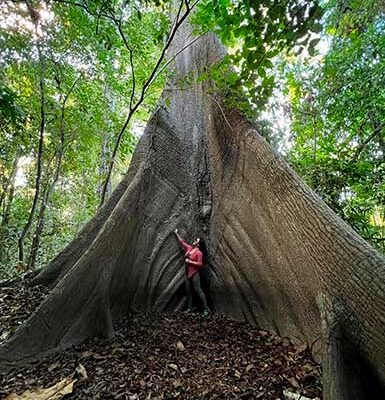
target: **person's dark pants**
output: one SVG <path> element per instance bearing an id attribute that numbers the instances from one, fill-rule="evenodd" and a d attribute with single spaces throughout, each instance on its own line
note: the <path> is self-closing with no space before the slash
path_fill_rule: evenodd
<path id="1" fill-rule="evenodd" d="M 187 278 L 187 276 L 185 276 L 185 284 L 187 293 L 188 303 L 188 308 L 191 310 L 193 306 L 193 302 L 192 289 L 192 287 L 199 297 L 202 303 L 205 310 L 208 309 L 207 300 L 205 295 L 201 287 L 200 275 L 197 273 L 191 278 Z"/>

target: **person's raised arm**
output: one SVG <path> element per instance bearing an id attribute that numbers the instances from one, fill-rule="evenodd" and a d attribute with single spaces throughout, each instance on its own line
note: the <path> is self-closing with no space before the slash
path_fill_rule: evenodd
<path id="1" fill-rule="evenodd" d="M 191 248 L 191 246 L 186 242 L 185 242 L 179 234 L 178 231 L 178 229 L 175 229 L 174 232 L 180 245 L 182 246 L 185 251 L 189 251 Z"/>

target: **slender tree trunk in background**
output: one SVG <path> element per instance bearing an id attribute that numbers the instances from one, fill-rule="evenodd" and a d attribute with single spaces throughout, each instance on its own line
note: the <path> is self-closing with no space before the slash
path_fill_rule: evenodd
<path id="1" fill-rule="evenodd" d="M 27 264 L 30 269 L 34 269 L 39 248 L 41 236 L 43 232 L 45 223 L 45 214 L 46 210 L 49 205 L 50 197 L 59 179 L 61 171 L 65 147 L 65 112 L 68 99 L 80 78 L 79 75 L 74 81 L 68 92 L 65 96 L 61 105 L 60 122 L 60 141 L 57 152 L 56 160 L 56 165 L 53 180 L 46 188 L 43 194 L 35 231 L 33 237 L 30 253 Z"/>
<path id="2" fill-rule="evenodd" d="M 2 220 L 2 228 L 7 229 L 9 222 L 13 200 L 14 199 L 15 187 L 14 182 L 15 178 L 14 176 L 10 184 L 9 192 L 4 212 Z"/>
<path id="3" fill-rule="evenodd" d="M 107 127 L 106 131 L 101 133 L 101 148 L 100 155 L 99 174 L 100 180 L 97 191 L 99 199 L 99 204 L 103 205 L 106 200 L 111 196 L 112 190 L 112 184 L 111 179 L 107 182 L 106 193 L 103 198 L 103 192 L 108 172 L 108 166 L 111 160 L 112 153 L 111 146 L 111 136 L 112 124 L 111 120 L 107 114 L 115 109 L 115 103 L 112 97 L 112 93 L 107 84 L 105 84 L 104 92 L 104 96 L 106 100 L 107 104 L 107 109 L 106 118 L 108 118 Z"/>
<path id="4" fill-rule="evenodd" d="M 0 263 L 8 263 L 9 251 L 9 245 L 8 241 L 10 237 L 9 222 L 10 221 L 11 209 L 14 197 L 15 189 L 15 179 L 17 171 L 17 165 L 20 158 L 16 155 L 14 160 L 10 177 L 8 179 L 4 192 L 5 195 L 3 201 L 3 209 L 1 221 L 0 226 L 0 247 L 3 251 L 0 251 Z"/>
<path id="5" fill-rule="evenodd" d="M 111 196 L 112 190 L 112 183 L 110 179 L 107 184 L 106 193 L 103 199 L 103 191 L 108 170 L 108 166 L 111 155 L 111 150 L 109 146 L 110 141 L 108 132 L 104 132 L 102 135 L 102 139 L 100 155 L 100 161 L 99 170 L 100 182 L 98 186 L 98 194 L 100 205 L 103 205 L 106 200 Z"/>
<path id="6" fill-rule="evenodd" d="M 178 310 L 186 300 L 183 277 L 183 258 L 173 233 L 176 226 L 188 240 L 200 235 L 209 243 L 209 262 L 205 275 L 211 308 L 218 313 L 245 320 L 264 329 L 271 329 L 297 343 L 308 343 L 315 355 L 323 359 L 325 400 L 384 399 L 385 367 L 385 259 L 335 214 L 294 172 L 257 132 L 254 125 L 235 109 L 227 109 L 219 92 L 214 98 L 211 83 L 198 80 L 188 89 L 179 90 L 178 83 L 186 77 L 198 78 L 203 70 L 223 57 L 224 51 L 215 36 L 207 34 L 175 59 L 173 78 L 154 112 L 138 145 L 126 177 L 75 240 L 47 266 L 34 282 L 57 285 L 35 313 L 0 350 L 0 367 L 5 370 L 15 365 L 37 359 L 52 351 L 60 351 L 93 335 L 113 336 L 113 322 L 131 310 L 160 312 Z M 176 52 L 185 45 L 192 32 L 187 26 L 177 35 L 172 52 Z M 348 386 L 355 381 L 356 395 Z"/>
<path id="7" fill-rule="evenodd" d="M 10 211 L 10 205 L 13 201 L 14 189 L 14 184 L 17 171 L 17 167 L 19 159 L 18 152 L 15 156 L 12 166 L 11 172 L 3 188 L 2 192 L 0 196 L 0 210 L 3 209 L 2 214 L 2 226 L 6 225 L 5 221 L 7 221 L 9 217 L 9 213 L 7 216 L 7 210 Z M 8 196 L 8 201 L 6 200 Z"/>
<path id="8" fill-rule="evenodd" d="M 384 254 L 385 252 L 385 224 L 383 224 L 382 227 L 380 237 L 378 241 L 377 240 L 378 249 L 379 247 Z M 384 135 L 380 135 L 379 142 L 380 151 L 382 152 L 382 164 L 385 165 L 385 135 L 383 134 Z M 382 213 L 381 217 L 385 222 L 385 198 L 382 202 Z"/>
<path id="9" fill-rule="evenodd" d="M 39 23 L 39 15 L 27 1 L 27 6 L 32 20 L 35 26 L 35 31 L 37 43 L 36 45 L 38 53 L 38 57 L 40 66 L 39 89 L 40 99 L 40 117 L 39 140 L 36 167 L 35 192 L 30 212 L 26 223 L 19 237 L 18 243 L 19 251 L 19 264 L 24 264 L 24 243 L 32 224 L 37 207 L 40 194 L 44 146 L 45 124 L 45 85 L 44 81 L 45 77 L 45 63 L 40 46 L 38 29 Z"/>
<path id="10" fill-rule="evenodd" d="M 36 210 L 40 193 L 41 187 L 41 181 L 42 169 L 43 157 L 44 135 L 45 123 L 42 119 L 40 130 L 39 143 L 38 147 L 37 162 L 37 169 L 35 183 L 35 192 L 31 209 L 29 214 L 28 219 L 21 233 L 18 241 L 19 251 L 19 262 L 24 264 L 24 243 L 32 224 Z M 41 110 L 42 117 L 45 111 Z"/>
<path id="11" fill-rule="evenodd" d="M 47 205 L 49 195 L 48 193 L 50 188 L 46 188 L 43 192 L 43 196 L 41 203 L 40 208 L 37 219 L 36 226 L 33 236 L 31 245 L 30 252 L 27 263 L 27 269 L 34 269 L 39 248 L 41 235 L 43 231 L 45 222 L 45 213 Z"/>

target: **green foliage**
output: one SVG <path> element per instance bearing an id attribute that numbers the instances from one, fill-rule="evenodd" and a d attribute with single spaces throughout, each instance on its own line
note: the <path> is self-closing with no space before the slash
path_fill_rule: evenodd
<path id="1" fill-rule="evenodd" d="M 273 68 L 275 57 L 283 51 L 288 51 L 295 45 L 302 47 L 308 46 L 313 49 L 318 39 L 312 39 L 312 33 L 319 33 L 322 28 L 320 21 L 322 10 L 317 1 L 286 0 L 277 2 L 273 0 L 250 0 L 246 1 L 228 0 L 204 0 L 199 5 L 195 20 L 200 32 L 211 31 L 216 33 L 228 48 L 229 54 L 211 74 L 219 88 L 226 87 L 229 92 L 234 104 L 242 106 L 243 110 L 251 116 L 259 113 L 265 109 L 267 103 L 273 92 L 276 82 Z"/>
<path id="2" fill-rule="evenodd" d="M 20 126 L 23 121 L 24 113 L 22 109 L 18 103 L 17 94 L 9 88 L 2 84 L 1 83 L 0 90 L 0 125 L 3 129 L 7 126 L 12 125 L 15 127 Z"/>
<path id="3" fill-rule="evenodd" d="M 385 160 L 385 88 L 384 83 L 385 61 L 385 17 L 377 2 L 367 1 L 365 3 L 353 1 L 341 8 L 340 2 L 329 4 L 329 16 L 325 24 L 331 40 L 330 48 L 321 65 L 310 62 L 292 64 L 288 69 L 286 92 L 290 99 L 292 107 L 293 146 L 289 158 L 297 170 L 306 180 L 325 200 L 334 209 L 363 236 L 385 251 L 385 186 L 384 182 Z"/>
<path id="4" fill-rule="evenodd" d="M 111 157 L 111 150 L 124 122 L 131 96 L 136 100 L 140 94 L 142 84 L 148 78 L 161 51 L 170 23 L 165 5 L 154 2 L 98 1 L 82 1 L 81 6 L 52 2 L 32 2 L 37 18 L 37 34 L 29 11 L 24 3 L 7 2 L 0 5 L 0 50 L 2 54 L 0 82 L 0 248 L 0 275 L 14 274 L 17 257 L 17 240 L 27 219 L 33 201 L 40 124 L 41 120 L 40 79 L 43 70 L 45 127 L 42 186 L 42 194 L 39 199 L 40 207 L 44 192 L 53 182 L 59 154 L 63 153 L 59 179 L 49 200 L 37 266 L 43 265 L 63 247 L 95 212 L 99 203 L 99 188 L 104 178 L 105 168 Z M 116 158 L 117 167 L 111 179 L 115 185 L 126 171 L 138 136 L 129 128 L 123 139 Z M 132 121 L 132 126 L 142 126 L 147 119 L 158 97 L 149 94 Z M 162 76 L 152 84 L 152 93 L 159 93 L 164 81 Z M 132 65 L 129 51 L 117 27 L 118 22 L 133 54 Z M 37 221 L 35 216 L 32 228 L 26 244 L 28 250 Z M 16 177 L 12 175 L 14 163 L 18 162 Z M 133 93 L 133 69 L 135 76 L 135 92 Z M 64 133 L 64 149 L 60 144 Z M 42 61 L 38 56 L 39 45 Z"/>

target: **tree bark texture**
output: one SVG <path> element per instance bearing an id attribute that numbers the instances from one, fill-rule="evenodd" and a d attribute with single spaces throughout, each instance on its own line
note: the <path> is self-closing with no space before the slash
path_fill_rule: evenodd
<path id="1" fill-rule="evenodd" d="M 63 349 L 90 336 L 113 334 L 113 321 L 130 311 L 169 311 L 181 308 L 185 300 L 182 256 L 172 231 L 177 227 L 189 239 L 200 236 L 207 240 L 210 254 L 204 280 L 208 289 L 210 305 L 215 312 L 246 320 L 265 329 L 271 329 L 297 343 L 315 344 L 321 341 L 320 356 L 324 358 L 325 388 L 348 364 L 352 370 L 349 376 L 359 376 L 357 397 L 347 397 L 345 374 L 338 377 L 337 390 L 331 389 L 326 393 L 343 393 L 337 397 L 327 394 L 324 399 L 382 399 L 385 379 L 385 294 L 385 259 L 346 224 L 308 187 L 258 133 L 253 125 L 238 110 L 227 110 L 219 97 L 214 100 L 209 83 L 200 82 L 187 89 L 178 89 L 178 84 L 188 74 L 197 77 L 203 69 L 223 57 L 223 49 L 214 36 L 207 35 L 176 57 L 174 77 L 153 115 L 138 146 L 127 175 L 106 203 L 72 243 L 55 258 L 37 278 L 35 282 L 56 284 L 50 295 L 35 313 L 0 350 L 0 366 L 5 368 Z M 174 50 L 182 47 L 189 39 L 185 31 L 177 36 Z M 337 354 L 342 361 L 334 365 L 329 354 Z"/>

